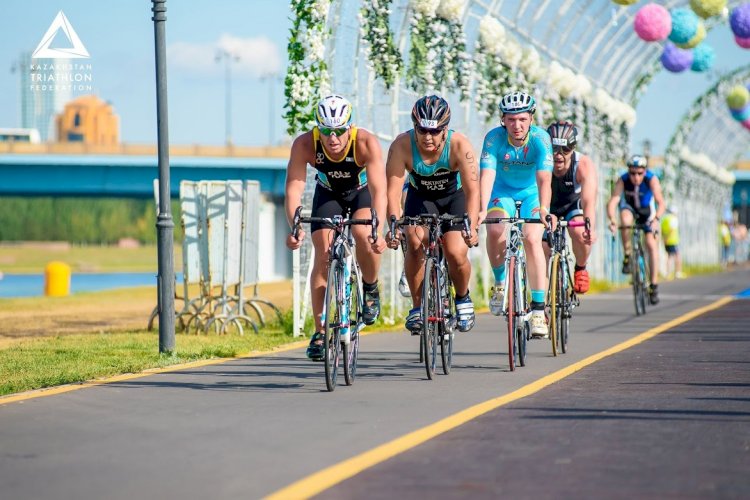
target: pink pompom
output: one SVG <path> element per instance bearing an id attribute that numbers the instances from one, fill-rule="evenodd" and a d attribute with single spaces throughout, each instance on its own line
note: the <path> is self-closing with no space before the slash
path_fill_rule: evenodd
<path id="1" fill-rule="evenodd" d="M 735 40 L 738 46 L 739 46 L 745 49 L 749 49 L 750 47 L 750 38 L 741 38 L 737 36 L 735 36 Z"/>
<path id="2" fill-rule="evenodd" d="M 635 16 L 634 21 L 634 30 L 641 39 L 648 42 L 663 40 L 669 35 L 672 29 L 672 21 L 671 16 L 668 10 L 662 6 L 654 3 L 649 3 L 640 9 Z"/>
<path id="3" fill-rule="evenodd" d="M 746 120 L 741 122 L 742 126 L 749 130 L 750 130 L 750 119 Z"/>

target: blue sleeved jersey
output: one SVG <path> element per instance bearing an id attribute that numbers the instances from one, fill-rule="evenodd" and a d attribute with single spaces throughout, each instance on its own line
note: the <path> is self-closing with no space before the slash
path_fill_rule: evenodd
<path id="1" fill-rule="evenodd" d="M 547 131 L 532 124 L 526 141 L 522 146 L 516 147 L 510 143 L 507 130 L 503 127 L 497 127 L 488 132 L 484 140 L 480 163 L 481 170 L 487 168 L 496 170 L 495 187 L 503 187 L 518 190 L 525 189 L 536 185 L 536 171 L 552 171 L 553 165 L 551 141 Z"/>

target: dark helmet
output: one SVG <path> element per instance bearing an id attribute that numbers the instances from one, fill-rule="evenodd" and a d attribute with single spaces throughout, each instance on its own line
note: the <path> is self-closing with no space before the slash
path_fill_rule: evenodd
<path id="1" fill-rule="evenodd" d="M 439 129 L 446 128 L 450 122 L 451 114 L 450 108 L 446 100 L 435 95 L 425 96 L 416 101 L 412 109 L 411 118 L 414 125 L 432 129 Z"/>
<path id="2" fill-rule="evenodd" d="M 648 162 L 644 156 L 635 154 L 631 156 L 626 163 L 628 167 L 647 168 Z"/>
<path id="3" fill-rule="evenodd" d="M 552 124 L 547 128 L 547 132 L 549 133 L 553 147 L 558 146 L 565 147 L 572 149 L 576 146 L 578 131 L 576 127 L 572 122 L 566 121 L 559 121 Z"/>

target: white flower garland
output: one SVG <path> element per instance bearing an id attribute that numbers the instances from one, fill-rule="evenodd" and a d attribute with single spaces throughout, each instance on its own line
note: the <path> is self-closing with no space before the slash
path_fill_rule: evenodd
<path id="1" fill-rule="evenodd" d="M 313 109 L 318 98 L 330 92 L 330 79 L 325 61 L 325 45 L 330 33 L 327 27 L 327 18 L 332 0 L 290 0 L 291 11 L 295 14 L 288 44 L 289 62 L 285 83 L 287 134 L 292 135 L 313 125 Z"/>
<path id="2" fill-rule="evenodd" d="M 403 61 L 400 53 L 394 44 L 392 35 L 389 26 L 390 7 L 392 0 L 371 0 L 364 3 L 359 15 L 361 36 L 364 42 L 371 67 L 377 77 L 381 78 L 388 89 L 392 87 L 403 66 Z"/>

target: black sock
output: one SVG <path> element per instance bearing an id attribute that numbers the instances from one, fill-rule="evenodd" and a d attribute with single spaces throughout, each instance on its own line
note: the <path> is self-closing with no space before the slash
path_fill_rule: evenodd
<path id="1" fill-rule="evenodd" d="M 466 294 L 460 296 L 457 294 L 456 293 L 455 299 L 458 303 L 458 301 L 462 301 L 469 297 L 469 290 L 467 290 Z"/>
<path id="2" fill-rule="evenodd" d="M 575 267 L 575 271 L 579 271 L 587 269 L 586 268 L 586 266 L 580 266 L 576 264 Z"/>
<path id="3" fill-rule="evenodd" d="M 378 287 L 378 283 L 377 279 L 374 283 L 370 284 L 363 281 L 363 291 L 367 292 L 371 294 L 376 293 L 378 292 L 377 285 Z"/>
<path id="4" fill-rule="evenodd" d="M 542 302 L 536 302 L 532 301 L 531 304 L 531 309 L 534 310 L 544 310 L 545 306 L 546 305 Z"/>

